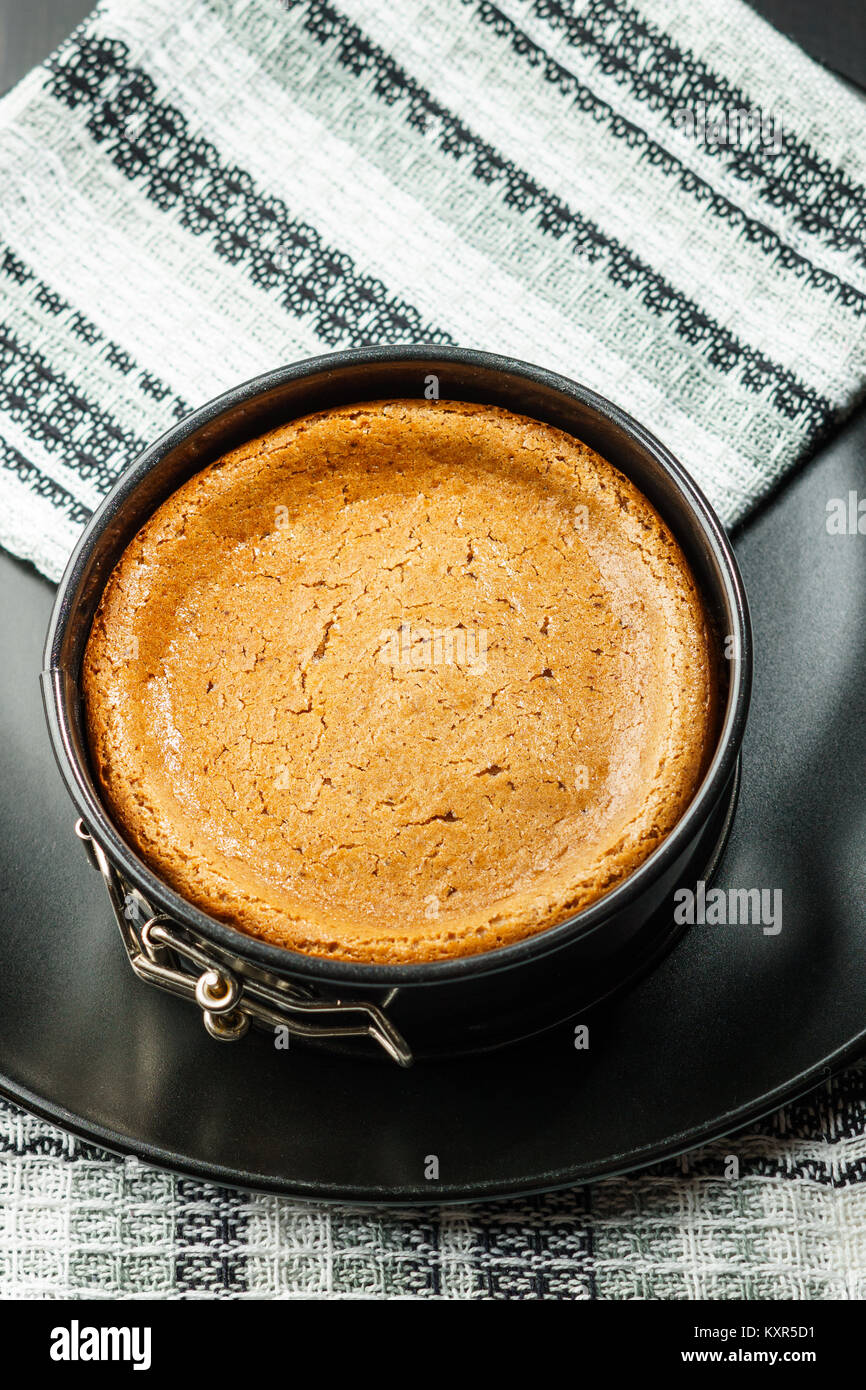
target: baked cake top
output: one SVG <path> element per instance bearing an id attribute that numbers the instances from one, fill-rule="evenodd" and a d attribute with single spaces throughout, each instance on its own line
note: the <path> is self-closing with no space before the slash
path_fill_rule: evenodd
<path id="1" fill-rule="evenodd" d="M 110 811 L 133 848 L 178 892 L 215 917 L 246 932 L 305 953 L 346 960 L 406 963 L 477 953 L 543 930 L 597 899 L 643 861 L 673 827 L 696 790 L 715 745 L 717 695 L 714 646 L 696 584 L 670 531 L 638 489 L 586 445 L 551 427 L 491 406 L 398 400 L 341 408 L 297 420 L 235 450 L 190 479 L 161 506 L 126 550 L 108 581 L 83 663 L 86 717 L 95 772 Z"/>

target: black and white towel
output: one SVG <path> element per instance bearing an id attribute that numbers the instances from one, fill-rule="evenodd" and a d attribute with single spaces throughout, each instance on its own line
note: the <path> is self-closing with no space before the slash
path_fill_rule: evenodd
<path id="1" fill-rule="evenodd" d="M 692 471 L 729 525 L 741 518 L 852 407 L 866 380 L 866 170 L 862 102 L 735 0 L 436 0 L 107 0 L 58 52 L 0 103 L 0 542 L 56 578 L 88 512 L 137 450 L 190 408 L 263 369 L 328 348 L 415 339 L 481 346 L 552 366 L 603 392 L 653 428 Z"/>
<path id="2" fill-rule="evenodd" d="M 227 386 L 291 359 L 342 346 L 423 340 L 485 347 L 551 366 L 600 390 L 653 428 L 692 471 L 729 525 L 743 517 L 854 406 L 866 381 L 866 162 L 863 103 L 735 0 L 109 0 L 52 57 L 0 103 L 0 543 L 56 578 L 85 520 L 125 464 L 168 425 Z M 155 1297 L 862 1298 L 866 1295 L 866 1116 L 863 1072 L 856 1072 L 734 1142 L 741 1181 L 723 1178 L 731 1142 L 635 1179 L 504 1206 L 378 1215 L 231 1193 L 112 1158 L 0 1102 L 0 1297 Z"/>

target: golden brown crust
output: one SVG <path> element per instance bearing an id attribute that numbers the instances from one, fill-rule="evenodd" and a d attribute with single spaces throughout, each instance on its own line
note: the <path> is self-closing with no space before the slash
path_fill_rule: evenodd
<path id="1" fill-rule="evenodd" d="M 640 864 L 671 830 L 692 797 L 714 748 L 717 718 L 715 650 L 696 585 L 673 536 L 638 489 L 585 445 L 546 425 L 498 409 L 452 402 L 390 401 L 345 408 L 298 420 L 236 450 L 191 479 L 160 507 L 125 552 L 107 583 L 83 663 L 86 716 L 94 768 L 108 807 L 134 849 L 178 892 L 218 919 L 275 944 L 336 959 L 401 963 L 477 953 L 539 932 L 594 901 Z"/>

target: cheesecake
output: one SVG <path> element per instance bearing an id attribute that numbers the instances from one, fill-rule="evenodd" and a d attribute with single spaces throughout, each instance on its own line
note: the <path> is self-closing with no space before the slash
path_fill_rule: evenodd
<path id="1" fill-rule="evenodd" d="M 163 502 L 124 551 L 107 582 L 88 640 L 83 667 L 84 715 L 93 773 L 111 817 L 131 848 L 177 894 L 228 926 L 288 950 L 335 960 L 398 965 L 447 960 L 490 951 L 549 930 L 600 899 L 640 866 L 674 828 L 696 793 L 715 750 L 719 718 L 718 646 L 696 581 L 674 535 L 648 500 L 624 475 L 586 444 L 550 425 L 492 406 L 454 401 L 386 400 L 331 409 L 289 422 L 209 463 Z"/>

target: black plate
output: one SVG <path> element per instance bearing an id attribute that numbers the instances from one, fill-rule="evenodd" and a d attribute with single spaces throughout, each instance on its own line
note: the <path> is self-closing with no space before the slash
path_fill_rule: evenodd
<path id="1" fill-rule="evenodd" d="M 308 1197 L 399 1203 L 480 1198 L 546 1189 L 632 1168 L 730 1131 L 815 1084 L 866 1046 L 866 722 L 863 717 L 866 686 L 866 536 L 827 534 L 826 500 L 866 491 L 866 418 L 862 417 L 743 531 L 736 546 L 754 612 L 756 669 L 739 811 L 717 881 L 726 886 L 783 889 L 782 933 L 766 936 L 759 926 L 693 927 L 651 977 L 591 1018 L 589 1051 L 576 1050 L 569 1028 L 496 1054 L 402 1071 L 383 1062 L 350 1062 L 294 1050 L 280 1053 L 261 1035 L 227 1047 L 207 1038 L 194 1009 L 140 985 L 129 969 L 99 881 L 73 835 L 73 813 L 48 750 L 38 692 L 38 669 L 53 590 L 17 563 L 2 556 L 2 863 L 3 917 L 0 951 L 0 1091 L 45 1116 L 109 1147 L 219 1181 Z M 425 1159 L 439 1156 L 439 1182 L 424 1179 Z"/>

